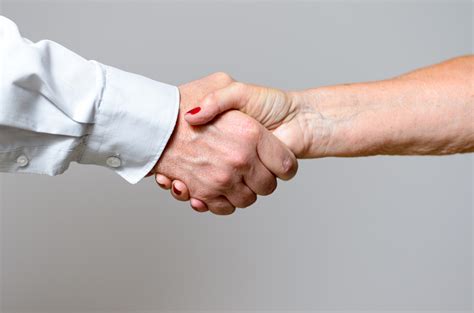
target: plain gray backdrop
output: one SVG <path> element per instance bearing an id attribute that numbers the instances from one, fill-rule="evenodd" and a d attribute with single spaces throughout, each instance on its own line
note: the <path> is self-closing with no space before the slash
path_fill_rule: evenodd
<path id="1" fill-rule="evenodd" d="M 227 217 L 197 214 L 185 203 L 176 202 L 148 178 L 133 187 L 105 168 L 73 165 L 65 175 L 55 177 L 1 174 L 1 284 L 2 312 L 125 312 L 177 310 L 338 310 L 357 311 L 407 310 L 470 311 L 472 307 L 472 262 L 473 157 L 467 154 L 445 157 L 377 157 L 353 159 L 326 159 L 301 161 L 298 176 L 291 182 L 282 182 L 274 195 L 260 199 L 254 206 Z M 239 80 L 289 89 L 301 89 L 316 86 L 387 78 L 452 57 L 472 53 L 472 2 L 468 1 L 318 1 L 121 1 L 19 1 L 3 0 L 2 13 L 18 24 L 24 36 L 35 41 L 47 38 L 58 42 L 86 57 L 171 84 L 180 84 L 217 71 L 226 71 Z"/>

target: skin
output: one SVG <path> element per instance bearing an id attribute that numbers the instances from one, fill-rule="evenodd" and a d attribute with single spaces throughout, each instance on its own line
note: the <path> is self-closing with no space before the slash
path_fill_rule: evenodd
<path id="1" fill-rule="evenodd" d="M 207 123 L 223 112 L 234 109 L 242 111 L 260 122 L 291 149 L 298 158 L 344 157 L 354 157 L 380 155 L 441 155 L 474 152 L 474 55 L 457 58 L 411 72 L 401 76 L 381 81 L 324 87 L 295 92 L 290 92 L 235 82 L 206 96 L 200 103 L 201 111 L 194 115 L 187 114 L 185 120 L 192 125 L 201 125 Z M 165 176 L 158 175 L 157 178 L 169 184 L 175 184 L 188 196 L 186 185 L 179 181 L 171 181 Z M 190 199 L 194 205 L 202 205 L 195 199 Z M 187 198 L 173 195 L 181 200 Z"/>
<path id="2" fill-rule="evenodd" d="M 185 112 L 193 107 L 207 94 L 231 84 L 232 80 L 227 74 L 218 73 L 179 87 L 181 96 L 180 111 L 174 132 L 153 171 L 161 173 L 172 179 L 180 179 L 174 184 L 180 187 L 187 186 L 181 196 L 190 194 L 205 205 L 198 204 L 198 209 L 207 210 L 219 215 L 227 215 L 233 213 L 236 207 L 247 207 L 256 201 L 257 195 L 267 195 L 272 193 L 277 185 L 275 176 L 284 179 L 289 179 L 296 174 L 297 162 L 293 153 L 280 141 L 260 124 L 246 114 L 236 111 L 232 111 L 219 115 L 211 124 L 200 126 L 191 126 L 184 119 Z"/>

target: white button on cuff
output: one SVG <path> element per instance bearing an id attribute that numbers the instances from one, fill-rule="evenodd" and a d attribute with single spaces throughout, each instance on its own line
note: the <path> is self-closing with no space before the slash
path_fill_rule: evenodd
<path id="1" fill-rule="evenodd" d="M 20 155 L 17 159 L 16 161 L 17 163 L 20 167 L 24 167 L 27 166 L 29 162 L 28 158 L 24 155 Z"/>
<path id="2" fill-rule="evenodd" d="M 112 168 L 117 168 L 121 166 L 121 159 L 117 157 L 108 157 L 106 161 L 107 166 L 111 167 Z"/>

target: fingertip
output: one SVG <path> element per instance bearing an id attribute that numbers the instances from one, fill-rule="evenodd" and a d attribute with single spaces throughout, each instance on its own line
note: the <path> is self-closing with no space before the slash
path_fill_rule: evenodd
<path id="1" fill-rule="evenodd" d="M 216 215 L 225 216 L 231 215 L 235 212 L 236 208 L 227 198 L 223 197 L 222 197 L 212 202 L 209 207 L 209 211 Z"/>
<path id="2" fill-rule="evenodd" d="M 206 97 L 201 103 L 201 105 L 187 112 L 184 117 L 187 122 L 191 125 L 202 125 L 207 123 L 211 121 L 218 113 L 215 105 L 212 100 L 208 100 Z"/>
<path id="3" fill-rule="evenodd" d="M 211 212 L 216 215 L 221 216 L 229 216 L 233 214 L 236 210 L 236 208 L 232 206 L 232 207 L 227 208 L 223 209 L 224 208 L 214 209 L 210 209 Z"/>
<path id="4" fill-rule="evenodd" d="M 257 152 L 260 159 L 267 169 L 280 179 L 285 180 L 289 180 L 295 176 L 298 168 L 298 163 L 296 158 L 292 151 L 277 138 L 266 130 L 263 130 L 263 135 L 257 146 Z"/>
<path id="5" fill-rule="evenodd" d="M 180 201 L 185 201 L 189 200 L 189 193 L 186 185 L 182 182 L 178 180 L 176 180 L 172 182 L 171 194 L 172 192 L 173 197 Z"/>
<path id="6" fill-rule="evenodd" d="M 281 178 L 281 179 L 285 180 L 289 180 L 293 178 L 297 173 L 298 169 L 298 160 L 293 156 L 288 158 L 283 161 L 283 174 Z"/>
<path id="7" fill-rule="evenodd" d="M 158 172 L 155 176 L 155 180 L 158 185 L 163 189 L 168 190 L 171 188 L 171 180 L 167 177 L 161 174 L 158 174 Z"/>
<path id="8" fill-rule="evenodd" d="M 206 204 L 200 200 L 193 198 L 191 198 L 190 204 L 192 208 L 196 211 L 201 213 L 209 211 L 209 210 Z"/>
<path id="9" fill-rule="evenodd" d="M 184 118 L 188 124 L 197 126 L 200 125 L 204 124 L 208 121 L 202 117 L 202 114 L 197 115 L 193 115 L 189 113 L 186 113 L 184 117 Z"/>

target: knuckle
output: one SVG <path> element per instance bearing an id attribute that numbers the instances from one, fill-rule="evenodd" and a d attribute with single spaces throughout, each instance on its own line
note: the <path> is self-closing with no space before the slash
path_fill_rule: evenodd
<path id="1" fill-rule="evenodd" d="M 214 91 L 210 93 L 205 96 L 204 101 L 207 104 L 211 104 L 216 103 L 216 102 L 218 99 L 215 91 Z"/>
<path id="2" fill-rule="evenodd" d="M 232 77 L 228 74 L 225 72 L 221 71 L 213 74 L 213 78 L 220 82 L 229 83 L 233 81 Z"/>
<path id="3" fill-rule="evenodd" d="M 218 207 L 215 207 L 210 209 L 211 212 L 216 215 L 223 216 L 230 215 L 235 212 L 235 207 L 229 206 L 222 206 Z"/>
<path id="4" fill-rule="evenodd" d="M 232 154 L 232 159 L 231 163 L 232 163 L 234 167 L 239 168 L 244 168 L 248 166 L 250 162 L 250 156 L 246 153 L 241 152 L 237 152 Z"/>
<path id="5" fill-rule="evenodd" d="M 221 174 L 216 175 L 215 180 L 216 184 L 221 188 L 225 189 L 229 189 L 233 184 L 233 177 L 231 173 L 225 172 L 219 173 Z"/>
<path id="6" fill-rule="evenodd" d="M 207 203 L 211 203 L 215 198 L 219 196 L 220 193 L 219 193 L 213 189 L 207 188 L 201 188 L 196 192 L 191 194 L 194 195 L 191 197 L 198 199 L 207 204 Z"/>
<path id="7" fill-rule="evenodd" d="M 219 98 L 216 92 L 214 91 L 213 91 L 208 94 L 204 96 L 204 97 L 201 101 L 202 106 L 206 108 L 206 110 L 217 111 L 215 110 L 219 108 Z"/>
<path id="8" fill-rule="evenodd" d="M 245 91 L 247 85 L 241 82 L 233 82 L 231 86 L 231 88 L 233 88 L 235 92 L 240 93 L 246 92 Z"/>
<path id="9" fill-rule="evenodd" d="M 277 186 L 278 184 L 276 179 L 273 179 L 268 185 L 268 190 L 269 194 L 273 193 L 277 188 Z"/>
<path id="10" fill-rule="evenodd" d="M 250 194 L 246 195 L 242 204 L 241 208 L 245 208 L 250 206 L 256 202 L 257 198 L 256 194 L 252 193 L 248 193 Z"/>
<path id="11" fill-rule="evenodd" d="M 273 193 L 276 190 L 277 186 L 277 180 L 274 178 L 270 179 L 272 180 L 268 180 L 264 185 L 263 183 L 261 195 L 269 195 Z"/>
<path id="12" fill-rule="evenodd" d="M 242 126 L 242 135 L 243 135 L 245 139 L 252 140 L 256 140 L 260 138 L 261 133 L 261 129 L 251 120 L 244 122 Z"/>

